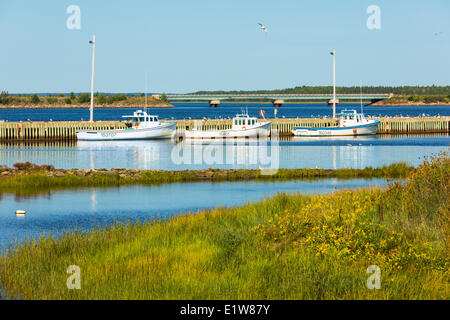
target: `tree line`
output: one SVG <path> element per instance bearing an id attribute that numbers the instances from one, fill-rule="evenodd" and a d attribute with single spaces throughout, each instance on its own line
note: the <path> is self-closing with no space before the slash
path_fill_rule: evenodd
<path id="1" fill-rule="evenodd" d="M 340 86 L 335 88 L 337 92 L 343 94 L 359 94 L 361 90 L 365 94 L 374 94 L 391 93 L 397 95 L 450 95 L 450 86 L 437 86 L 433 85 L 431 86 L 363 86 L 362 88 L 358 86 L 350 86 L 346 87 Z M 255 90 L 249 91 L 237 90 L 225 91 L 221 90 L 215 91 L 197 91 L 192 94 L 328 94 L 333 91 L 333 86 L 296 86 L 298 87 L 291 88 L 268 90 Z"/>
<path id="2" fill-rule="evenodd" d="M 90 102 L 91 97 L 89 93 L 80 93 L 76 94 L 73 92 L 67 95 L 61 93 L 56 95 L 48 94 L 44 96 L 36 94 L 28 95 L 30 94 L 19 94 L 11 95 L 6 91 L 2 91 L 0 95 L 0 105 L 17 104 L 48 104 L 86 104 Z M 130 103 L 139 102 L 145 95 L 144 93 L 136 94 L 124 94 L 120 93 L 116 94 L 106 94 L 98 92 L 94 94 L 94 103 L 103 105 L 108 104 L 113 104 L 117 102 L 129 100 Z M 164 92 L 158 100 L 162 102 L 167 102 L 167 98 Z M 153 104 L 156 100 L 149 96 L 149 102 Z"/>

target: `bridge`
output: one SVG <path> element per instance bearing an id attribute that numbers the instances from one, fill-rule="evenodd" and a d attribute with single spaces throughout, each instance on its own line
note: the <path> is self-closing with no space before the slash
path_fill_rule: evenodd
<path id="1" fill-rule="evenodd" d="M 184 102 L 205 101 L 209 102 L 211 107 L 218 107 L 222 101 L 253 101 L 251 100 L 260 101 L 268 101 L 272 102 L 274 106 L 282 106 L 285 102 L 294 100 L 297 101 L 301 100 L 308 101 L 318 101 L 322 100 L 332 104 L 333 100 L 333 94 L 166 94 L 167 98 L 169 102 L 184 101 Z M 393 95 L 388 93 L 381 94 L 336 94 L 336 104 L 341 100 L 350 101 L 359 101 L 361 100 L 374 102 L 389 98 Z M 155 98 L 159 98 L 159 95 L 154 95 Z"/>

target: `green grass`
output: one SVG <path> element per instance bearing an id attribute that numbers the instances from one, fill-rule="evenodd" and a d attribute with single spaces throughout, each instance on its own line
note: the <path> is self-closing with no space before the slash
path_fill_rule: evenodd
<path id="1" fill-rule="evenodd" d="M 269 199 L 239 207 L 214 209 L 173 217 L 163 222 L 117 224 L 107 228 L 99 228 L 87 233 L 79 232 L 65 234 L 59 238 L 43 237 L 38 241 L 29 241 L 9 250 L 0 259 L 0 279 L 9 296 L 27 299 L 449 299 L 449 249 L 448 244 L 450 227 L 448 193 L 450 162 L 448 155 L 441 155 L 410 173 L 405 184 L 395 183 L 384 189 L 361 189 L 353 191 L 340 191 L 330 195 L 281 194 Z M 68 265 L 78 265 L 81 269 L 81 290 L 68 290 L 66 286 Z M 381 269 L 381 290 L 366 289 L 368 265 L 378 265 Z"/>
<path id="2" fill-rule="evenodd" d="M 87 173 L 82 170 L 48 170 L 37 167 L 31 169 L 9 170 L 15 174 L 0 178 L 0 192 L 31 193 L 46 191 L 53 189 L 84 187 L 102 187 L 139 184 L 155 184 L 179 182 L 218 181 L 261 180 L 261 181 L 278 180 L 331 178 L 349 179 L 356 178 L 405 178 L 413 168 L 405 163 L 395 163 L 390 165 L 377 168 L 367 167 L 363 169 L 339 169 L 335 170 L 325 169 L 279 169 L 274 175 L 263 175 L 260 170 L 249 170 L 245 169 L 229 170 L 216 169 L 200 170 L 169 171 L 159 170 L 128 170 L 122 171 L 110 170 L 91 172 Z"/>

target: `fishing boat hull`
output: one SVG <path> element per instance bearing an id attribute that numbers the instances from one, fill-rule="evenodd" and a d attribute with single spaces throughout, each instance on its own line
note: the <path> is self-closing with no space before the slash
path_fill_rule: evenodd
<path id="1" fill-rule="evenodd" d="M 185 132 L 185 138 L 190 139 L 201 139 L 232 138 L 242 138 L 265 137 L 269 137 L 270 133 L 271 122 L 263 122 L 253 127 L 246 129 L 232 130 L 234 129 L 222 130 L 189 130 Z"/>
<path id="2" fill-rule="evenodd" d="M 115 140 L 136 140 L 159 139 L 170 138 L 174 136 L 176 131 L 176 121 L 171 122 L 163 123 L 159 125 L 154 127 L 139 129 L 131 128 L 127 129 L 109 130 L 85 130 L 77 131 L 77 139 L 87 141 Z"/>
<path id="3" fill-rule="evenodd" d="M 293 136 L 347 136 L 370 135 L 375 135 L 377 132 L 378 124 L 381 122 L 378 120 L 374 120 L 373 122 L 362 125 L 353 126 L 345 127 L 317 128 L 311 127 L 297 127 L 292 130 Z"/>

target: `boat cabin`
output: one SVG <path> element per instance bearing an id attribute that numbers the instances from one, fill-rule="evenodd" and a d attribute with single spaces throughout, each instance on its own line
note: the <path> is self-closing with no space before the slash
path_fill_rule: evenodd
<path id="1" fill-rule="evenodd" d="M 232 129 L 234 130 L 238 130 L 247 129 L 253 127 L 257 125 L 257 118 L 255 117 L 251 117 L 247 114 L 237 114 L 232 120 Z"/>
<path id="2" fill-rule="evenodd" d="M 127 127 L 136 128 L 144 128 L 151 127 L 159 125 L 159 121 L 158 116 L 154 115 L 150 115 L 146 113 L 147 112 L 141 110 L 137 110 L 131 115 L 121 116 L 124 118 L 128 119 L 127 124 L 126 122 Z"/>
<path id="3" fill-rule="evenodd" d="M 344 127 L 355 126 L 364 124 L 368 122 L 365 118 L 363 114 L 359 113 L 358 114 L 356 110 L 343 110 L 339 115 L 339 123 L 340 127 Z"/>

